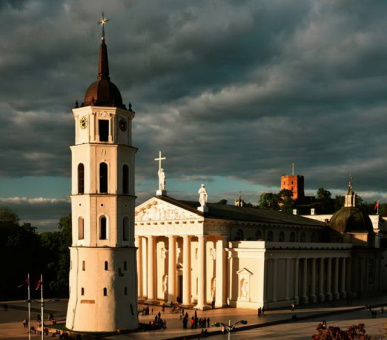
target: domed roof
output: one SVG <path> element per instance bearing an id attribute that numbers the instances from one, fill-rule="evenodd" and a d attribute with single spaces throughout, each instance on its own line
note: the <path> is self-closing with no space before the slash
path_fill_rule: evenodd
<path id="1" fill-rule="evenodd" d="M 333 215 L 329 223 L 330 227 L 341 233 L 373 233 L 373 226 L 371 221 L 368 215 L 357 207 L 353 206 L 348 207 L 344 206 Z"/>
<path id="2" fill-rule="evenodd" d="M 99 64 L 97 81 L 93 82 L 88 88 L 85 95 L 84 101 L 81 106 L 95 106 L 118 107 L 125 109 L 120 92 L 116 85 L 110 81 L 107 48 L 104 37 L 103 35 L 99 55 Z"/>
<path id="3" fill-rule="evenodd" d="M 122 102 L 122 98 L 119 90 L 115 84 L 110 81 L 103 79 L 96 81 L 89 86 L 86 92 L 84 100 L 81 106 L 102 106 L 117 107 L 126 108 Z"/>

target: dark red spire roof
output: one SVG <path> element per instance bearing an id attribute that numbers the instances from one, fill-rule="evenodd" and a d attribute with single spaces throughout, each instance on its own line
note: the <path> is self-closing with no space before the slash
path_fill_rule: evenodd
<path id="1" fill-rule="evenodd" d="M 95 106 L 118 107 L 126 109 L 125 105 L 123 104 L 121 95 L 119 90 L 115 84 L 110 81 L 109 70 L 107 47 L 104 36 L 103 36 L 99 51 L 99 57 L 98 72 L 97 81 L 91 84 L 88 88 L 85 95 L 84 101 L 81 106 Z"/>

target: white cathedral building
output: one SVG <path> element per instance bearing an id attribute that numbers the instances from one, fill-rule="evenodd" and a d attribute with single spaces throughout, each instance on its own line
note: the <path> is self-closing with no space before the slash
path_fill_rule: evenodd
<path id="1" fill-rule="evenodd" d="M 355 207 L 355 194 L 350 183 L 344 207 L 333 216 L 330 224 L 278 211 L 193 201 L 178 200 L 168 196 L 164 187 L 155 196 L 135 208 L 135 240 L 137 249 L 138 287 L 138 298 L 146 303 L 165 303 L 176 302 L 199 309 L 227 306 L 256 309 L 260 307 L 271 308 L 333 300 L 342 298 L 375 295 L 381 291 L 381 268 L 383 249 L 374 248 L 374 233 L 368 216 Z"/>
<path id="2" fill-rule="evenodd" d="M 134 180 L 134 168 L 136 148 L 132 146 L 132 120 L 135 116 L 130 104 L 127 110 L 118 89 L 110 80 L 107 48 L 103 31 L 99 53 L 98 79 L 90 85 L 86 92 L 83 103 L 73 109 L 75 124 L 75 145 L 71 147 L 72 159 L 72 187 L 71 198 L 72 220 L 72 245 L 70 249 L 70 295 L 67 314 L 66 327 L 71 330 L 89 332 L 109 332 L 118 330 L 138 328 L 137 304 L 136 249 L 134 245 L 134 209 L 135 203 Z M 102 29 L 107 19 L 103 17 L 101 21 Z"/>

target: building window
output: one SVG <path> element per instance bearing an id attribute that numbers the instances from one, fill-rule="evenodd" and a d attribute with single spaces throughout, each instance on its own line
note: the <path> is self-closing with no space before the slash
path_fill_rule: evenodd
<path id="1" fill-rule="evenodd" d="M 103 295 L 106 296 L 107 296 L 107 288 L 103 288 Z"/>
<path id="2" fill-rule="evenodd" d="M 314 233 L 312 233 L 311 238 L 311 242 L 316 242 L 316 234 Z"/>
<path id="3" fill-rule="evenodd" d="M 124 261 L 124 266 L 123 264 L 124 270 L 125 272 L 127 269 L 127 263 L 128 262 Z"/>
<path id="4" fill-rule="evenodd" d="M 78 220 L 78 238 L 79 240 L 83 240 L 84 238 L 84 219 L 81 217 L 79 217 Z"/>
<path id="5" fill-rule="evenodd" d="M 306 242 L 306 236 L 304 232 L 302 232 L 300 236 L 300 242 Z"/>
<path id="6" fill-rule="evenodd" d="M 279 234 L 279 242 L 284 242 L 285 240 L 285 234 L 282 230 Z"/>
<path id="7" fill-rule="evenodd" d="M 98 119 L 99 137 L 99 141 L 104 142 L 108 142 L 109 132 L 109 121 L 100 119 L 99 121 Z"/>
<path id="8" fill-rule="evenodd" d="M 296 241 L 295 232 L 291 232 L 290 235 L 290 242 L 295 242 Z"/>
<path id="9" fill-rule="evenodd" d="M 106 240 L 107 238 L 107 222 L 106 217 L 101 217 L 100 222 L 100 239 L 102 240 Z"/>
<path id="10" fill-rule="evenodd" d="M 85 261 L 82 261 L 82 270 L 85 271 Z"/>
<path id="11" fill-rule="evenodd" d="M 238 241 L 243 240 L 244 238 L 244 233 L 242 229 L 238 229 L 236 232 L 235 240 Z"/>
<path id="12" fill-rule="evenodd" d="M 108 269 L 108 261 L 105 261 L 104 264 L 105 271 L 109 270 Z"/>
<path id="13" fill-rule="evenodd" d="M 123 239 L 124 241 L 128 241 L 129 239 L 129 219 L 128 217 L 124 217 L 123 222 Z"/>
<path id="14" fill-rule="evenodd" d="M 128 165 L 125 164 L 123 167 L 122 172 L 122 189 L 124 194 L 128 194 L 129 192 L 129 169 Z"/>
<path id="15" fill-rule="evenodd" d="M 267 234 L 267 240 L 268 242 L 272 242 L 273 240 L 273 232 L 271 231 L 270 230 Z"/>
<path id="16" fill-rule="evenodd" d="M 127 287 L 125 287 L 124 290 L 124 295 L 127 295 Z"/>
<path id="17" fill-rule="evenodd" d="M 81 162 L 78 166 L 78 194 L 84 194 L 84 166 Z"/>
<path id="18" fill-rule="evenodd" d="M 106 163 L 100 163 L 99 169 L 100 179 L 100 193 L 107 193 L 108 191 L 108 167 Z"/>
<path id="19" fill-rule="evenodd" d="M 134 305 L 130 304 L 131 314 L 134 315 L 134 311 L 133 306 Z"/>
<path id="20" fill-rule="evenodd" d="M 255 235 L 255 239 L 258 240 L 262 239 L 262 234 L 261 230 L 256 230 Z"/>
<path id="21" fill-rule="evenodd" d="M 81 290 L 81 294 L 83 297 L 84 293 L 84 288 L 82 286 Z"/>

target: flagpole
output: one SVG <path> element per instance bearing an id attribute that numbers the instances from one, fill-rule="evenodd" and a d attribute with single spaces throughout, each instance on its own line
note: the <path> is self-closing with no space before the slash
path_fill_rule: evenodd
<path id="1" fill-rule="evenodd" d="M 28 272 L 28 279 L 27 277 L 28 283 L 28 328 L 29 340 L 31 340 L 31 321 L 31 304 L 30 287 L 30 276 Z"/>
<path id="2" fill-rule="evenodd" d="M 41 326 L 41 339 L 43 340 L 44 338 L 44 310 L 43 293 L 43 278 L 41 273 L 41 287 L 40 285 L 41 291 Z"/>

